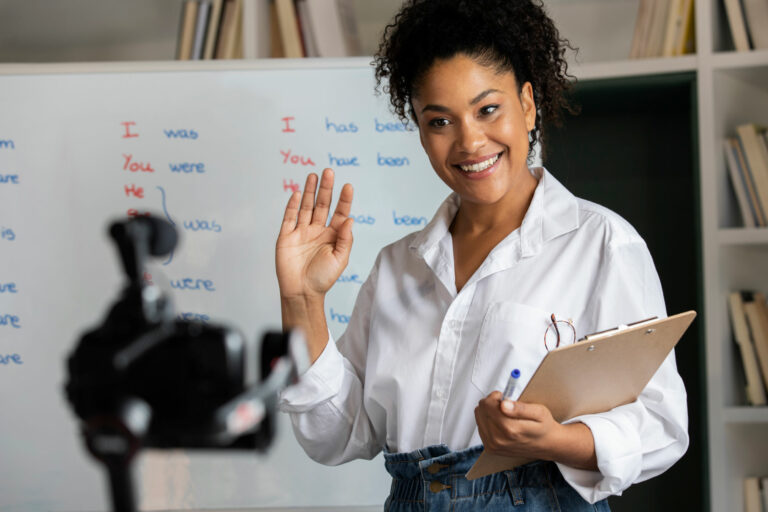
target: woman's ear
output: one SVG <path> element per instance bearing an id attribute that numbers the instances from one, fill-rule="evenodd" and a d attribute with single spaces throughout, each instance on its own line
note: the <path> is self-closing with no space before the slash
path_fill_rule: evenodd
<path id="1" fill-rule="evenodd" d="M 536 107 L 534 99 L 532 86 L 530 82 L 526 82 L 521 86 L 520 98 L 521 104 L 525 118 L 526 125 L 528 133 L 535 128 L 536 112 Z"/>

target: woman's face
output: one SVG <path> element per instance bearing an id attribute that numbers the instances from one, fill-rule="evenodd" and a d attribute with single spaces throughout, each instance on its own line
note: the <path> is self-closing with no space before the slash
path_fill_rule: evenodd
<path id="1" fill-rule="evenodd" d="M 448 59 L 436 61 L 426 73 L 414 93 L 412 103 L 419 127 L 421 143 L 439 177 L 465 201 L 483 204 L 494 204 L 505 199 L 512 200 L 518 187 L 532 178 L 527 166 L 528 132 L 534 128 L 536 110 L 530 83 L 526 82 L 519 93 L 513 72 L 498 72 L 494 69 L 480 64 L 468 56 L 459 54 Z"/>

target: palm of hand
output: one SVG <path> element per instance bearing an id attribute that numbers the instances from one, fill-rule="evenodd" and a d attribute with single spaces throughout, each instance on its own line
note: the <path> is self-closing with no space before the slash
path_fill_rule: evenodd
<path id="1" fill-rule="evenodd" d="M 315 190 L 317 186 L 317 175 L 310 174 L 307 179 L 303 195 L 294 193 L 288 203 L 276 246 L 276 267 L 281 296 L 285 297 L 318 296 L 324 295 L 336 281 L 347 264 L 352 245 L 351 220 L 349 215 L 353 193 L 351 186 L 345 185 L 342 189 L 336 209 L 328 226 L 326 222 L 331 202 L 333 183 L 333 172 L 327 168 L 323 174 L 318 194 L 315 202 Z"/>
<path id="2" fill-rule="evenodd" d="M 329 226 L 310 225 L 299 228 L 284 236 L 279 235 L 276 249 L 277 272 L 281 293 L 285 296 L 308 295 L 306 294 L 318 295 L 323 294 L 329 290 L 341 273 L 346 265 L 346 258 L 340 260 L 334 252 L 335 247 L 338 236 L 335 229 Z"/>

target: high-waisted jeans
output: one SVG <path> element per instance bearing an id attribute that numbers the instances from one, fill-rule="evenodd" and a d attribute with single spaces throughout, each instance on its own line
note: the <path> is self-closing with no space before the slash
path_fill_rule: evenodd
<path id="1" fill-rule="evenodd" d="M 405 453 L 384 453 L 385 465 L 393 479 L 390 494 L 385 503 L 384 512 L 446 511 L 457 512 L 482 510 L 490 512 L 501 511 L 527 512 L 560 511 L 610 511 L 606 500 L 591 505 L 565 482 L 556 465 L 551 462 L 539 461 L 470 481 L 464 477 L 482 451 L 482 445 L 457 452 L 451 452 L 446 445 L 436 445 Z"/>

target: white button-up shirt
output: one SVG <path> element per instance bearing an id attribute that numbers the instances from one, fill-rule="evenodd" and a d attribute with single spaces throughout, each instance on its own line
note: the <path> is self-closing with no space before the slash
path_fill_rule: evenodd
<path id="1" fill-rule="evenodd" d="M 544 336 L 553 312 L 557 319 L 572 319 L 577 337 L 654 316 L 667 316 L 661 287 L 647 246 L 631 225 L 610 210 L 572 195 L 545 168 L 532 169 L 539 182 L 521 226 L 497 245 L 458 293 L 456 289 L 450 225 L 460 205 L 457 195 L 450 195 L 426 227 L 384 248 L 359 293 L 348 328 L 336 344 L 332 339 L 298 385 L 281 394 L 281 409 L 290 412 L 296 436 L 310 458 L 326 464 L 337 464 L 357 458 L 372 458 L 382 450 L 406 452 L 440 443 L 458 451 L 481 443 L 473 412 L 479 401 L 493 391 L 503 389 L 511 368 L 519 368 L 522 374 L 513 398 L 519 395 L 545 355 Z M 637 401 L 603 413 L 573 418 L 586 424 L 593 434 L 599 471 L 580 470 L 557 464 L 565 479 L 587 500 L 592 503 L 663 472 L 682 456 L 688 447 L 686 393 L 671 353 Z"/>

